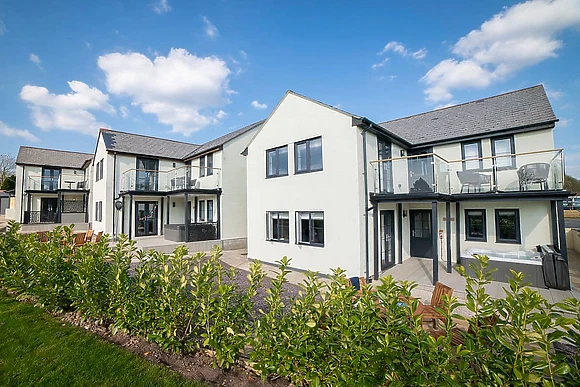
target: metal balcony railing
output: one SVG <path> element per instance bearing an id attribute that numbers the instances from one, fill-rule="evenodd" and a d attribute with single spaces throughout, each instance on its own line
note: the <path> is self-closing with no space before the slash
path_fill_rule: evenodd
<path id="1" fill-rule="evenodd" d="M 60 189 L 65 190 L 88 190 L 88 181 L 83 174 L 61 174 L 57 177 L 37 175 L 28 175 L 28 176 L 25 182 L 25 190 L 55 191 Z"/>
<path id="2" fill-rule="evenodd" d="M 221 169 L 213 167 L 205 167 L 202 172 L 198 166 L 184 166 L 165 171 L 160 171 L 131 169 L 124 171 L 121 176 L 121 191 L 125 192 L 130 191 L 144 191 L 167 192 L 191 189 L 216 189 L 221 187 Z"/>

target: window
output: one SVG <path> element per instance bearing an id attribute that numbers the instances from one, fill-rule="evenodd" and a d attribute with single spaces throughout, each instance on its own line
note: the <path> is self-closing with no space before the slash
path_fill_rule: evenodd
<path id="1" fill-rule="evenodd" d="M 267 178 L 273 177 L 286 176 L 288 175 L 288 146 L 283 146 L 277 148 L 268 150 L 266 151 L 267 167 Z"/>
<path id="2" fill-rule="evenodd" d="M 462 143 L 462 152 L 463 166 L 463 170 L 472 170 L 483 169 L 483 160 L 481 160 L 482 154 L 481 141 L 474 141 L 476 142 Z"/>
<path id="3" fill-rule="evenodd" d="M 486 220 L 486 210 L 471 210 L 465 209 L 466 229 L 466 240 L 477 241 L 487 241 Z"/>
<path id="4" fill-rule="evenodd" d="M 95 181 L 98 181 L 102 179 L 103 177 L 103 169 L 104 159 L 102 159 L 98 162 L 97 163 L 95 169 Z"/>
<path id="5" fill-rule="evenodd" d="M 204 200 L 200 200 L 198 204 L 199 208 L 199 221 L 205 221 L 205 202 Z"/>
<path id="6" fill-rule="evenodd" d="M 95 221 L 100 222 L 102 222 L 102 201 L 98 201 L 100 202 L 95 202 L 95 216 L 94 214 Z"/>
<path id="7" fill-rule="evenodd" d="M 495 215 L 496 237 L 496 242 L 503 243 L 521 243 L 520 222 L 518 209 L 495 209 Z"/>
<path id="8" fill-rule="evenodd" d="M 200 157 L 200 177 L 208 176 L 213 175 L 213 153 L 211 153 Z"/>
<path id="9" fill-rule="evenodd" d="M 158 177 L 159 159 L 140 158 L 136 158 L 136 185 L 135 189 L 141 191 L 157 191 L 158 187 Z"/>
<path id="10" fill-rule="evenodd" d="M 324 212 L 297 212 L 297 244 L 307 244 L 317 246 L 324 246 Z"/>
<path id="11" fill-rule="evenodd" d="M 209 222 L 213 222 L 214 216 L 213 204 L 213 200 L 207 200 L 207 221 Z"/>
<path id="12" fill-rule="evenodd" d="M 270 241 L 289 242 L 289 212 L 267 212 L 266 214 L 267 218 L 266 239 Z"/>
<path id="13" fill-rule="evenodd" d="M 43 166 L 42 171 L 41 186 L 41 190 L 46 191 L 50 191 L 57 190 L 59 185 L 60 169 L 50 168 L 44 168 Z"/>
<path id="14" fill-rule="evenodd" d="M 295 173 L 302 173 L 320 171 L 323 169 L 322 156 L 322 137 L 316 138 L 300 142 L 295 144 Z"/>
<path id="15" fill-rule="evenodd" d="M 492 139 L 492 156 L 498 156 L 494 158 L 495 162 L 495 166 L 499 169 L 510 169 L 516 167 L 515 153 L 515 148 L 514 144 L 513 137 L 508 137 Z"/>

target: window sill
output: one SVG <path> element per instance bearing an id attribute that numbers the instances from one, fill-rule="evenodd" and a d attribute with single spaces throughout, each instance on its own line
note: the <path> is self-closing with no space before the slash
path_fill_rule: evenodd
<path id="1" fill-rule="evenodd" d="M 496 243 L 511 244 L 522 244 L 522 242 L 518 240 L 510 240 L 496 239 Z"/>
<path id="2" fill-rule="evenodd" d="M 465 241 L 482 242 L 487 242 L 487 238 L 479 238 L 467 237 L 466 236 Z"/>
<path id="3" fill-rule="evenodd" d="M 270 239 L 266 239 L 266 241 L 270 242 L 274 242 L 288 244 L 289 242 L 289 240 L 284 240 Z"/>
<path id="4" fill-rule="evenodd" d="M 285 175 L 276 175 L 266 176 L 266 179 L 271 179 L 281 177 L 285 177 L 289 175 L 287 174 L 283 174 Z"/>
<path id="5" fill-rule="evenodd" d="M 311 173 L 316 172 L 320 172 L 324 170 L 322 169 L 318 169 L 314 170 L 300 171 L 296 171 L 295 174 L 296 175 Z"/>
<path id="6" fill-rule="evenodd" d="M 324 244 L 314 243 L 299 242 L 296 244 L 303 246 L 320 247 L 324 247 Z"/>

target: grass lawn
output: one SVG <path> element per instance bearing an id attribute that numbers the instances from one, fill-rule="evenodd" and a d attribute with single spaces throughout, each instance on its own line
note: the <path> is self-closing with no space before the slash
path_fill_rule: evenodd
<path id="1" fill-rule="evenodd" d="M 16 301 L 0 290 L 0 385 L 5 386 L 190 386 L 199 387 L 203 384 L 187 381 L 165 367 L 154 365 L 130 352 L 105 341 L 77 327 L 66 325 L 39 309 L 27 304 Z"/>

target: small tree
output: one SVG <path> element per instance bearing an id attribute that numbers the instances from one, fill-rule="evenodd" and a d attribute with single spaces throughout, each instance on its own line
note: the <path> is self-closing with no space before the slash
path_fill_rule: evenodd
<path id="1" fill-rule="evenodd" d="M 6 178 L 15 174 L 16 165 L 14 157 L 8 154 L 2 154 L 0 157 L 0 184 L 1 186 Z"/>
<path id="2" fill-rule="evenodd" d="M 11 190 L 15 189 L 16 181 L 16 177 L 15 175 L 11 175 L 11 176 L 6 177 L 2 183 L 1 182 L 0 189 L 3 190 Z"/>

